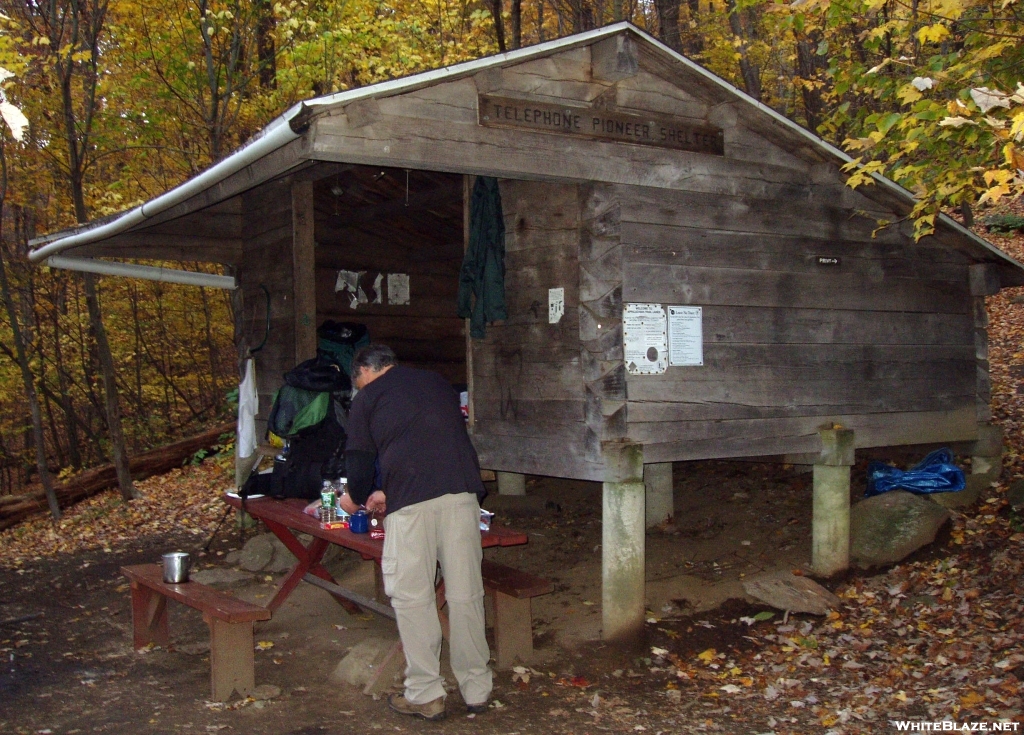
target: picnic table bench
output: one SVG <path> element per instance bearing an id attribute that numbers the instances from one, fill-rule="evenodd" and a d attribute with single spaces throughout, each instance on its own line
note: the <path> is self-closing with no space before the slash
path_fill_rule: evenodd
<path id="1" fill-rule="evenodd" d="M 254 657 L 254 622 L 271 619 L 271 610 L 246 602 L 197 582 L 170 584 L 164 582 L 161 564 L 145 564 L 122 567 L 120 572 L 131 581 L 131 594 L 134 646 L 137 651 L 151 644 L 167 647 L 169 639 L 167 600 L 172 600 L 201 611 L 210 629 L 210 653 L 212 700 L 227 701 L 235 690 L 244 697 L 255 688 Z"/>
<path id="2" fill-rule="evenodd" d="M 340 586 L 320 563 L 328 546 L 333 543 L 357 552 L 376 563 L 378 575 L 384 542 L 344 529 L 323 529 L 317 519 L 303 513 L 306 501 L 259 498 L 245 501 L 245 511 L 265 524 L 297 558 L 296 565 L 280 584 L 277 592 L 267 607 L 275 611 L 302 580 L 327 591 L 349 609 L 354 605 L 394 619 L 394 610 L 381 600 L 373 600 Z M 485 593 L 494 600 L 494 623 L 495 657 L 498 668 L 508 668 L 517 658 L 526 663 L 532 654 L 532 632 L 531 597 L 553 591 L 551 583 L 527 573 L 484 559 L 482 570 Z M 364 691 L 368 693 L 377 693 L 404 664 L 404 655 L 399 642 L 389 653 Z M 527 535 L 492 523 L 491 529 L 480 533 L 483 548 L 516 546 L 528 543 Z M 443 581 L 437 591 L 437 602 L 443 630 L 447 636 L 447 619 L 441 610 L 445 603 Z M 242 509 L 242 499 L 225 493 L 225 501 L 234 508 Z M 308 534 L 312 539 L 306 546 L 296 536 L 300 533 Z"/>

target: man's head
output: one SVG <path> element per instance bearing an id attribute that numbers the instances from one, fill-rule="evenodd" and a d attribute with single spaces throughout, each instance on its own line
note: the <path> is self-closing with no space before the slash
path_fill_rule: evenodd
<path id="1" fill-rule="evenodd" d="M 394 351 L 385 344 L 370 344 L 358 350 L 353 358 L 351 376 L 354 387 L 360 390 L 398 363 Z"/>

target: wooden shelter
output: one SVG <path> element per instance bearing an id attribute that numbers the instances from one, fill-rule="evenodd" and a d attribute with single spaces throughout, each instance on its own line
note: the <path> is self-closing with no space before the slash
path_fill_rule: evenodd
<path id="1" fill-rule="evenodd" d="M 798 454 L 838 472 L 839 498 L 815 526 L 816 542 L 839 556 L 821 566 L 844 564 L 842 476 L 856 448 L 976 440 L 990 419 L 984 296 L 1024 283 L 1022 266 L 947 217 L 939 217 L 935 234 L 915 243 L 906 222 L 877 231 L 879 220 L 901 221 L 912 207 L 912 195 L 884 178 L 853 191 L 844 185 L 846 155 L 629 24 L 620 24 L 522 50 L 308 101 L 285 114 L 246 147 L 195 179 L 122 217 L 38 240 L 32 258 L 58 267 L 103 270 L 115 259 L 207 261 L 224 264 L 228 278 L 216 284 L 235 288 L 239 356 L 263 341 L 268 292 L 270 335 L 257 360 L 262 415 L 285 370 L 315 353 L 317 325 L 327 318 L 362 322 L 408 364 L 432 368 L 469 387 L 472 437 L 486 469 L 603 481 L 604 635 L 627 637 L 642 627 L 644 610 L 645 463 L 652 478 L 674 460 Z M 468 224 L 468 193 L 476 174 L 499 179 L 505 219 L 507 319 L 473 341 L 454 307 Z"/>

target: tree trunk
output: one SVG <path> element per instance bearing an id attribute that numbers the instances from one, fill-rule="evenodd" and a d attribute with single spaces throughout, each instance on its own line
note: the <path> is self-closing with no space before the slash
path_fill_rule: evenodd
<path id="1" fill-rule="evenodd" d="M 96 275 L 86 272 L 83 277 L 91 331 L 97 345 L 104 386 L 105 406 L 113 460 L 122 497 L 126 502 L 139 496 L 134 486 L 129 468 L 122 427 L 114 364 L 101 314 L 96 285 Z"/>
<path id="2" fill-rule="evenodd" d="M 505 38 L 502 11 L 502 0 L 490 0 L 490 7 L 492 16 L 494 21 L 495 31 L 499 52 L 503 53 L 507 50 Z"/>
<path id="3" fill-rule="evenodd" d="M 257 53 L 259 68 L 259 86 L 263 89 L 276 89 L 276 49 L 274 33 L 276 23 L 273 12 L 273 0 L 257 0 L 258 21 L 257 30 Z"/>
<path id="4" fill-rule="evenodd" d="M 29 403 L 36 461 L 40 479 L 51 515 L 54 521 L 59 520 L 61 514 L 52 478 L 47 465 L 40 406 L 34 378 L 29 367 L 24 335 L 21 330 L 17 310 L 7 275 L 6 260 L 0 246 L 0 289 L 10 323 L 17 356 L 27 399 Z M 2 203 L 0 203 L 0 212 L 2 212 Z"/>
<path id="5" fill-rule="evenodd" d="M 760 68 L 749 56 L 749 45 L 753 35 L 753 29 L 747 27 L 753 25 L 746 11 L 738 10 L 735 0 L 729 0 L 728 17 L 730 28 L 738 43 L 739 62 L 741 75 L 746 93 L 758 101 L 762 99 L 762 90 L 760 76 Z"/>
<path id="6" fill-rule="evenodd" d="M 677 52 L 682 52 L 679 24 L 680 0 L 655 0 L 655 6 L 658 17 L 660 35 L 662 42 Z"/>
<path id="7" fill-rule="evenodd" d="M 142 479 L 163 473 L 180 466 L 200 451 L 218 444 L 222 435 L 234 431 L 234 421 L 216 426 L 201 433 L 174 443 L 139 454 L 131 459 L 130 467 L 135 476 Z M 111 464 L 87 470 L 60 483 L 56 491 L 56 496 L 66 507 L 75 502 L 108 489 L 117 485 L 117 472 Z M 44 493 L 37 491 L 21 495 L 0 497 L 0 530 L 7 528 L 40 511 L 43 507 Z"/>
<path id="8" fill-rule="evenodd" d="M 511 31 L 512 35 L 511 46 L 512 49 L 518 49 L 522 47 L 522 34 L 521 30 L 522 22 L 522 0 L 511 0 Z"/>

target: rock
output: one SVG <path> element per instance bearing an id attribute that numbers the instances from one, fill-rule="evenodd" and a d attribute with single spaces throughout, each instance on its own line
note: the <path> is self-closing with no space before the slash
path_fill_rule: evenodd
<path id="1" fill-rule="evenodd" d="M 894 490 L 859 502 L 851 509 L 850 524 L 850 555 L 852 561 L 864 567 L 892 564 L 901 560 L 918 549 L 934 541 L 937 531 L 950 517 L 949 511 L 935 503 L 902 490 Z"/>
<path id="2" fill-rule="evenodd" d="M 1011 509 L 1017 511 L 1024 509 L 1024 480 L 1017 480 L 1010 485 L 1007 492 L 1007 500 Z"/>
<path id="3" fill-rule="evenodd" d="M 273 556 L 270 562 L 263 569 L 263 571 L 274 574 L 290 571 L 297 561 L 296 557 L 292 554 L 278 538 L 275 536 L 270 540 L 273 547 Z"/>
<path id="4" fill-rule="evenodd" d="M 352 648 L 340 662 L 330 676 L 330 680 L 335 683 L 346 683 L 354 686 L 363 687 L 368 683 L 376 668 L 394 642 L 383 638 L 372 637 L 364 639 Z"/>
<path id="5" fill-rule="evenodd" d="M 252 573 L 238 570 L 215 567 L 194 573 L 190 575 L 191 580 L 207 585 L 217 587 L 229 587 L 243 584 L 252 580 L 254 575 Z"/>
<path id="6" fill-rule="evenodd" d="M 249 540 L 242 550 L 239 562 L 243 569 L 253 572 L 261 571 L 270 563 L 274 555 L 273 534 L 268 533 L 256 536 Z"/>
<path id="7" fill-rule="evenodd" d="M 227 553 L 224 559 L 225 563 L 232 566 L 238 565 L 240 562 L 242 553 L 241 550 L 234 550 Z"/>
<path id="8" fill-rule="evenodd" d="M 175 646 L 177 651 L 192 656 L 208 654 L 210 650 L 210 646 L 208 642 L 200 642 L 196 643 L 187 644 Z"/>
<path id="9" fill-rule="evenodd" d="M 768 572 L 745 578 L 742 584 L 744 591 L 749 595 L 775 608 L 786 611 L 823 615 L 840 607 L 841 602 L 834 594 L 809 578 L 797 576 L 786 570 L 772 572 Z"/>
<path id="10" fill-rule="evenodd" d="M 934 493 L 924 497 L 945 508 L 957 508 L 969 506 L 976 503 L 982 492 L 988 489 L 998 476 L 989 473 L 966 475 L 966 485 L 964 490 L 958 492 L 942 493 Z"/>
<path id="11" fill-rule="evenodd" d="M 251 691 L 250 696 L 257 700 L 268 700 L 276 698 L 281 695 L 282 691 L 280 687 L 270 684 L 262 684 L 257 686 Z"/>

